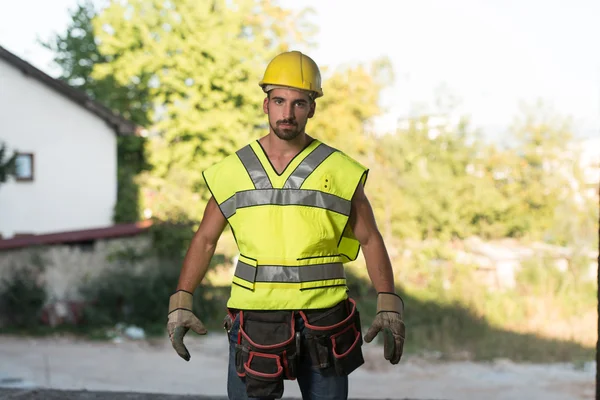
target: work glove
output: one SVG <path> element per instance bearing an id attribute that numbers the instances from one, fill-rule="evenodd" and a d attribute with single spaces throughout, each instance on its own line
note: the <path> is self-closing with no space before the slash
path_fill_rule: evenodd
<path id="1" fill-rule="evenodd" d="M 193 295 L 187 291 L 179 290 L 170 296 L 167 328 L 170 340 L 173 347 L 180 357 L 187 361 L 191 358 L 190 354 L 183 342 L 183 338 L 190 328 L 198 334 L 203 335 L 207 333 L 207 330 L 201 321 L 196 317 L 192 311 Z"/>
<path id="2" fill-rule="evenodd" d="M 405 325 L 403 321 L 403 313 L 404 305 L 402 299 L 397 295 L 393 293 L 379 292 L 377 302 L 377 314 L 371 326 L 364 337 L 364 339 L 368 344 L 375 338 L 380 331 L 383 331 L 384 337 L 384 358 L 392 364 L 396 364 L 400 361 L 403 351 L 403 347 L 405 336 Z"/>

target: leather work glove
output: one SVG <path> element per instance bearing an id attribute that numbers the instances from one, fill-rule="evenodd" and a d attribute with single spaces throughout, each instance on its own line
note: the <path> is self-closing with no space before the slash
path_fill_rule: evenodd
<path id="1" fill-rule="evenodd" d="M 403 346 L 405 338 L 405 325 L 403 321 L 403 313 L 404 305 L 402 299 L 397 295 L 393 293 L 379 292 L 377 302 L 377 313 L 375 318 L 364 339 L 368 344 L 374 339 L 380 331 L 383 331 L 384 337 L 384 358 L 392 364 L 396 364 L 400 361 L 403 351 Z"/>
<path id="2" fill-rule="evenodd" d="M 187 291 L 179 290 L 170 296 L 167 328 L 170 340 L 174 349 L 184 360 L 189 361 L 191 357 L 189 352 L 183 342 L 183 338 L 190 328 L 198 334 L 203 335 L 207 333 L 207 330 L 201 321 L 196 317 L 192 311 L 193 295 Z"/>

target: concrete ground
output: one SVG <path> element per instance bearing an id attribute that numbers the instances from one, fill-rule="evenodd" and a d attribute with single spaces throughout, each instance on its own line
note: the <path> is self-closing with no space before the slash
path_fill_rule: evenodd
<path id="1" fill-rule="evenodd" d="M 123 392 L 91 391 L 71 391 L 51 389 L 0 389 L 0 400 L 6 399 L 33 400 L 227 400 L 227 397 L 212 397 L 188 395 L 173 395 Z M 414 400 L 412 399 L 402 399 L 405 400 Z"/>
<path id="2" fill-rule="evenodd" d="M 124 340 L 117 342 L 94 342 L 67 337 L 45 338 L 23 338 L 11 336 L 0 336 L 0 398 L 37 399 L 166 399 L 185 399 L 187 394 L 199 398 L 226 398 L 227 340 L 223 333 L 213 333 L 202 337 L 192 334 L 186 335 L 186 344 L 192 355 L 190 362 L 184 362 L 173 350 L 167 338 L 148 340 Z M 354 399 L 509 400 L 522 399 L 567 400 L 592 399 L 595 392 L 595 363 L 577 366 L 566 364 L 538 365 L 516 364 L 504 359 L 489 363 L 463 362 L 444 362 L 416 357 L 404 357 L 399 365 L 393 366 L 383 359 L 382 348 L 373 344 L 364 344 L 365 364 L 350 376 L 350 398 Z M 284 398 L 302 398 L 295 382 L 286 381 Z"/>
<path id="3" fill-rule="evenodd" d="M 221 400 L 227 398 L 219 397 L 189 396 L 173 395 L 157 394 L 122 392 L 73 390 L 41 389 L 0 389 L 0 400 L 18 399 L 19 400 L 115 400 L 197 400 Z"/>

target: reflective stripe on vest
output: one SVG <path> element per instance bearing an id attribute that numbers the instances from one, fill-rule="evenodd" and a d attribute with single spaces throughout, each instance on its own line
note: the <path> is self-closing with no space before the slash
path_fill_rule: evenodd
<path id="1" fill-rule="evenodd" d="M 265 189 L 261 190 L 254 190 L 239 192 L 221 204 L 220 208 L 227 219 L 235 214 L 237 209 L 246 207 L 266 205 L 293 205 L 310 206 L 325 209 L 349 216 L 351 209 L 351 202 L 335 195 L 314 190 L 290 189 Z"/>
<path id="2" fill-rule="evenodd" d="M 305 179 L 309 176 L 311 172 L 319 166 L 328 156 L 332 154 L 335 150 L 329 146 L 322 143 L 315 149 L 302 161 L 288 178 L 283 187 L 285 189 L 300 189 Z"/>
<path id="3" fill-rule="evenodd" d="M 269 178 L 263 166 L 251 146 L 247 145 L 236 153 L 250 177 L 256 189 L 238 192 L 234 195 L 219 205 L 221 210 L 226 218 L 233 216 L 238 208 L 267 205 L 290 205 L 309 206 L 326 209 L 349 217 L 351 208 L 351 201 L 342 198 L 334 195 L 316 190 L 305 190 L 300 188 L 310 173 L 322 163 L 325 159 L 337 150 L 327 145 L 320 143 L 309 155 L 305 157 L 288 178 L 285 183 L 283 189 L 273 188 Z"/>
<path id="4" fill-rule="evenodd" d="M 334 263 L 299 266 L 286 266 L 260 265 L 255 267 L 238 260 L 234 276 L 250 282 L 274 282 L 297 283 L 335 279 L 345 279 L 344 267 L 342 263 Z"/>
<path id="5" fill-rule="evenodd" d="M 247 145 L 236 152 L 244 167 L 250 176 L 256 189 L 263 189 L 272 188 L 272 185 L 268 176 L 257 156 L 252 149 L 250 145 Z"/>

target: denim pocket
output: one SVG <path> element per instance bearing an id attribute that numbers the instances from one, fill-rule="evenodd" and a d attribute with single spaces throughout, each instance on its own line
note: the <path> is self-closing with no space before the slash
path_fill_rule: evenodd
<path id="1" fill-rule="evenodd" d="M 236 314 L 235 318 L 232 323 L 231 327 L 229 331 L 229 339 L 231 343 L 237 343 L 240 323 L 239 320 L 239 314 Z"/>

